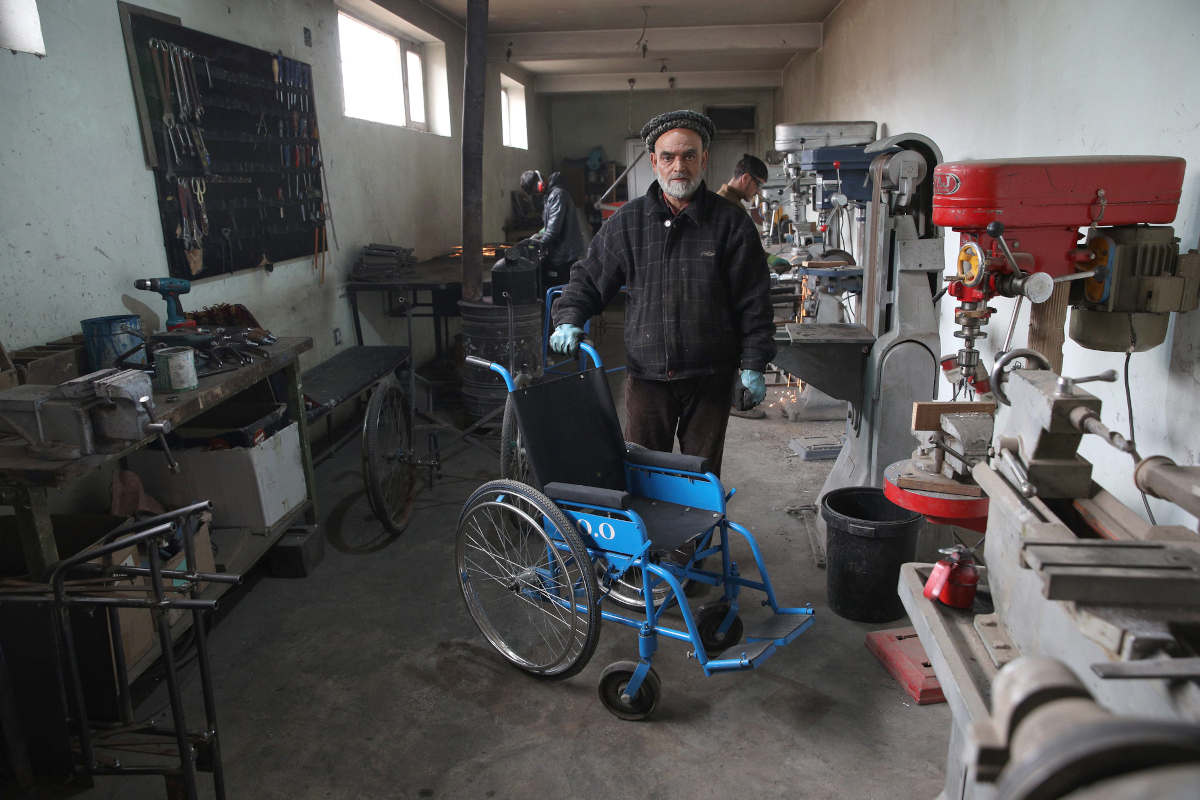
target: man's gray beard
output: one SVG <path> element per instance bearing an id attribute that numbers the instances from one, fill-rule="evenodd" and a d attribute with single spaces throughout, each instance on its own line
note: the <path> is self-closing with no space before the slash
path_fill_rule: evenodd
<path id="1" fill-rule="evenodd" d="M 698 177 L 693 181 L 688 181 L 685 183 L 679 183 L 668 179 L 662 187 L 664 192 L 671 197 L 680 200 L 686 200 L 690 199 L 697 189 L 702 179 Z"/>

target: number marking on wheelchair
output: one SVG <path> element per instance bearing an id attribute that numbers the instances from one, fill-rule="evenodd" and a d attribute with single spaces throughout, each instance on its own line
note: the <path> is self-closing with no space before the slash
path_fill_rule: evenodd
<path id="1" fill-rule="evenodd" d="M 614 526 L 609 523 L 601 523 L 595 535 L 602 539 L 611 540 L 615 539 L 616 533 Z M 594 535 L 589 521 L 585 519 L 580 519 L 578 525 L 583 532 L 590 536 Z"/>

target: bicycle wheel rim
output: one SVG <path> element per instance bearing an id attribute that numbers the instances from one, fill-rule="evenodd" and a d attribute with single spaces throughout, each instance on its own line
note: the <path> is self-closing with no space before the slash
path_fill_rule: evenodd
<path id="1" fill-rule="evenodd" d="M 367 448 L 368 488 L 372 508 L 377 517 L 393 532 L 402 532 L 409 522 L 415 497 L 416 481 L 415 468 L 406 460 L 408 456 L 407 411 L 403 394 L 395 383 L 389 382 L 380 387 L 378 398 L 373 397 L 368 412 Z"/>

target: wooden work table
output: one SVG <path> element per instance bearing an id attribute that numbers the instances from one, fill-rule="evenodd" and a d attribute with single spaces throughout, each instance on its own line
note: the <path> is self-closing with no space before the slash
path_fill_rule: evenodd
<path id="1" fill-rule="evenodd" d="M 48 498 L 49 489 L 63 487 L 151 442 L 156 437 L 149 437 L 119 452 L 91 455 L 68 461 L 46 461 L 30 456 L 24 444 L 0 446 L 0 505 L 12 505 L 16 510 L 19 534 L 27 566 L 34 577 L 44 576 L 59 557 L 51 526 Z M 308 500 L 304 507 L 306 522 L 316 524 L 315 483 L 298 360 L 298 355 L 313 348 L 310 337 L 282 337 L 272 345 L 263 347 L 270 355 L 266 358 L 253 358 L 252 362 L 237 369 L 201 379 L 197 389 L 185 392 L 154 392 L 155 418 L 169 421 L 175 428 L 279 370 L 284 370 L 287 384 L 287 405 L 291 420 L 297 424 Z"/>

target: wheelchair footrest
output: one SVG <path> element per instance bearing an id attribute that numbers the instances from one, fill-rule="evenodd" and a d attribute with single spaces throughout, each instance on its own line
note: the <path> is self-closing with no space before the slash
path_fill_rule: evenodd
<path id="1" fill-rule="evenodd" d="M 742 642 L 727 650 L 708 662 L 708 667 L 715 671 L 726 671 L 750 669 L 755 668 L 773 654 L 776 648 L 775 642 L 770 640 L 753 642 Z"/>
<path id="2" fill-rule="evenodd" d="M 755 626 L 743 635 L 747 642 L 769 641 L 781 646 L 788 644 L 796 638 L 814 619 L 813 615 L 800 614 L 777 613 Z"/>

